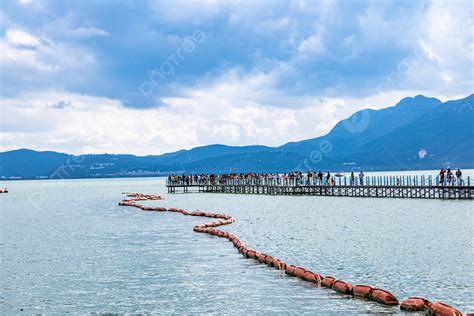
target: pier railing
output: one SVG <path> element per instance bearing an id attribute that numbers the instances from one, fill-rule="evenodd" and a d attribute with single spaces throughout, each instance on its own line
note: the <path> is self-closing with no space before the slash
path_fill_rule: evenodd
<path id="1" fill-rule="evenodd" d="M 185 178 L 168 179 L 167 186 L 200 185 L 254 185 L 277 186 L 462 186 L 471 187 L 471 181 L 470 177 L 455 179 L 454 177 L 449 180 L 445 177 L 441 182 L 439 176 L 434 177 L 430 175 L 427 176 L 423 175 L 408 175 L 404 176 L 372 176 L 356 177 L 352 178 L 347 176 L 327 178 L 325 175 L 322 179 L 318 177 L 285 177 L 247 178 L 233 178 L 227 179 L 217 178 L 196 178 L 192 176 Z"/>
<path id="2" fill-rule="evenodd" d="M 441 182 L 439 177 L 425 176 L 368 176 L 351 178 L 351 177 L 309 177 L 305 176 L 295 177 L 275 176 L 252 178 L 223 178 L 218 176 L 212 177 L 199 177 L 190 176 L 186 177 L 170 177 L 167 182 L 168 193 L 181 193 L 196 192 L 219 193 L 256 194 L 285 195 L 310 195 L 335 196 L 382 197 L 415 198 L 467 199 L 472 199 L 474 190 L 469 176 L 464 179 L 458 178 L 445 179 Z"/>

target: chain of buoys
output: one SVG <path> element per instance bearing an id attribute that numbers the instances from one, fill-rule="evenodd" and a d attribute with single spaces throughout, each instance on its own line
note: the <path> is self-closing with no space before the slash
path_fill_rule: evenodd
<path id="1" fill-rule="evenodd" d="M 149 207 L 135 203 L 136 201 L 155 200 L 160 200 L 163 198 L 158 195 L 150 195 L 128 192 L 121 193 L 130 197 L 121 201 L 118 205 L 136 207 L 145 211 L 172 212 L 182 213 L 184 215 L 205 217 L 219 219 L 218 221 L 195 225 L 194 231 L 200 233 L 205 233 L 228 239 L 238 250 L 244 257 L 256 260 L 260 262 L 276 269 L 285 271 L 287 275 L 331 289 L 341 294 L 373 301 L 386 305 L 400 305 L 399 300 L 392 294 L 385 290 L 368 285 L 352 285 L 351 283 L 337 279 L 332 276 L 324 276 L 299 266 L 289 265 L 280 259 L 247 247 L 238 237 L 228 232 L 216 229 L 214 227 L 231 224 L 236 220 L 229 215 L 203 212 L 198 211 L 190 212 L 183 209 L 158 207 Z M 401 302 L 400 309 L 407 312 L 417 312 L 422 311 L 427 312 L 432 315 L 462 315 L 462 313 L 455 308 L 441 302 L 431 302 L 424 298 L 415 297 L 411 297 Z"/>

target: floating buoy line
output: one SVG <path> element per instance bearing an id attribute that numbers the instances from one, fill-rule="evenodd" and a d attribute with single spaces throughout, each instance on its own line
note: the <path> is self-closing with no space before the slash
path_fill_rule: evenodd
<path id="1" fill-rule="evenodd" d="M 228 225 L 234 223 L 235 219 L 229 215 L 196 211 L 192 212 L 177 208 L 149 207 L 136 203 L 137 201 L 154 200 L 162 200 L 162 196 L 128 192 L 123 192 L 128 198 L 122 200 L 119 204 L 121 206 L 129 206 L 138 208 L 144 211 L 171 212 L 180 213 L 187 216 L 195 216 L 220 219 L 212 222 L 196 225 L 193 230 L 199 233 L 205 233 L 227 239 L 233 244 L 244 257 L 255 260 L 270 267 L 280 270 L 284 270 L 287 275 L 331 289 L 341 294 L 374 301 L 384 305 L 400 305 L 400 309 L 404 311 L 413 312 L 425 311 L 433 315 L 462 315 L 462 313 L 453 307 L 441 302 L 431 302 L 425 298 L 415 297 L 410 297 L 400 303 L 398 299 L 390 292 L 370 285 L 353 285 L 350 283 L 336 278 L 332 276 L 322 276 L 322 275 L 299 266 L 290 265 L 278 258 L 258 251 L 250 248 L 236 236 L 230 233 L 214 228 L 219 226 Z"/>

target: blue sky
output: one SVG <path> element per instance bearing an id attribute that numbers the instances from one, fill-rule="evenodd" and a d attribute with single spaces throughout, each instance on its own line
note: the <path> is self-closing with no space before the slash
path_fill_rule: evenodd
<path id="1" fill-rule="evenodd" d="M 336 122 L 363 108 L 379 108 L 393 105 L 403 97 L 423 94 L 444 100 L 471 95 L 473 84 L 473 4 L 468 1 L 134 1 L 44 1 L 13 0 L 2 2 L 0 17 L 1 114 L 0 151 L 24 147 L 78 153 L 120 153 L 155 154 L 212 143 L 239 145 L 259 144 L 274 145 L 319 136 L 329 131 Z"/>

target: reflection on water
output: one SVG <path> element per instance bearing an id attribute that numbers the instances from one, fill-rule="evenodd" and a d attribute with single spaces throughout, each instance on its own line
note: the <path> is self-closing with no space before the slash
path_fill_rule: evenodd
<path id="1" fill-rule="evenodd" d="M 116 205 L 122 198 L 120 191 L 131 191 L 162 194 L 167 200 L 145 202 L 152 205 L 229 213 L 238 220 L 233 225 L 222 227 L 240 237 L 248 246 L 279 257 L 291 264 L 301 265 L 324 275 L 330 274 L 356 284 L 372 284 L 391 291 L 401 299 L 411 296 L 421 296 L 446 302 L 465 312 L 473 310 L 473 216 L 472 201 L 454 201 L 318 197 L 195 194 L 167 195 L 163 179 L 123 179 L 8 182 L 10 193 L 0 196 L 1 216 L 0 248 L 2 252 L 0 304 L 2 313 L 29 312 L 142 312 L 165 313 L 316 313 L 337 312 L 352 313 L 399 312 L 399 307 L 385 307 L 375 303 L 346 297 L 285 275 L 281 272 L 243 258 L 231 244 L 219 238 L 192 232 L 193 226 L 207 220 L 173 213 L 150 213 Z"/>

